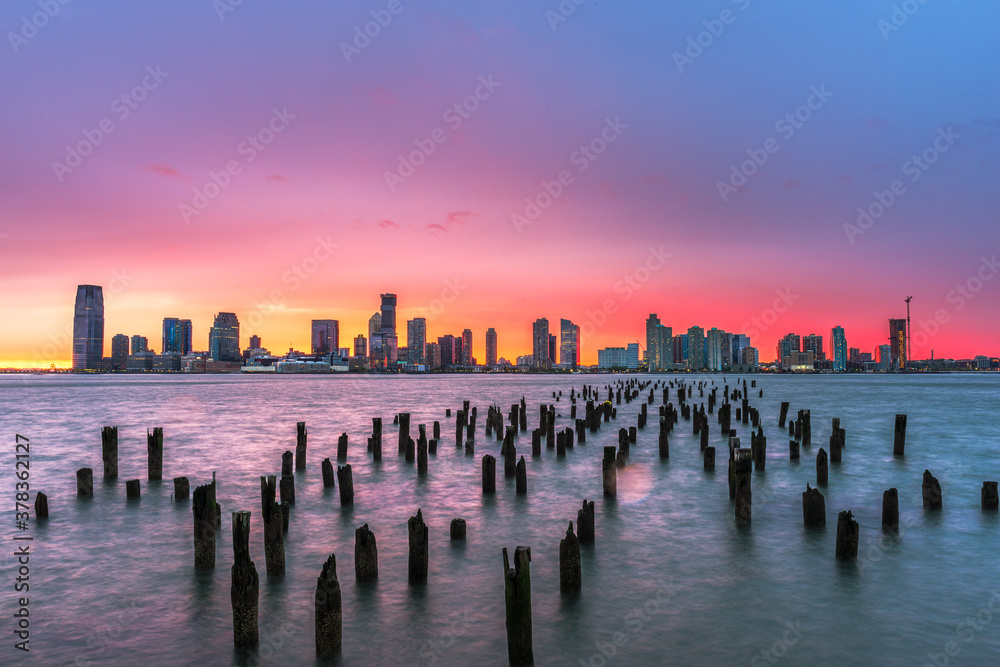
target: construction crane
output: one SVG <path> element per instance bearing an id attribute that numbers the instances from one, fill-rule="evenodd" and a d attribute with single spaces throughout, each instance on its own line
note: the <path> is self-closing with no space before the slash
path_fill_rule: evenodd
<path id="1" fill-rule="evenodd" d="M 912 362 L 911 353 L 911 330 L 910 307 L 910 303 L 913 297 L 909 296 L 905 299 L 907 312 L 907 366 Z"/>

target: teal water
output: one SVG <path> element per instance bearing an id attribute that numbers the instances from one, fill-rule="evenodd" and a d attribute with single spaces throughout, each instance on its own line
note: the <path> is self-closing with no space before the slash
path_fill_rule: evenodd
<path id="1" fill-rule="evenodd" d="M 538 405 L 562 390 L 557 428 L 569 426 L 569 389 L 618 381 L 622 376 L 244 377 L 19 375 L 0 377 L 1 434 L 8 463 L 0 474 L 4 542 L 14 544 L 14 434 L 31 438 L 31 488 L 48 494 L 51 519 L 32 528 L 30 655 L 14 650 L 15 569 L 11 548 L 0 558 L 4 619 L 0 664 L 157 665 L 314 664 L 313 601 L 316 579 L 328 554 L 336 553 L 343 596 L 343 665 L 506 665 L 502 547 L 530 546 L 535 660 L 538 665 L 845 665 L 1000 664 L 1000 517 L 980 510 L 981 482 L 1000 478 L 1000 379 L 996 375 L 757 377 L 764 396 L 749 392 L 768 437 L 767 471 L 753 473 L 753 522 L 737 528 L 726 479 L 725 441 L 710 414 L 711 441 L 720 450 L 716 474 L 706 473 L 690 422 L 681 419 L 670 439 L 670 461 L 658 460 L 655 419 L 659 391 L 612 502 L 601 497 L 601 447 L 617 443 L 617 428 L 635 424 L 641 400 L 618 406 L 618 417 L 558 460 L 554 449 L 530 456 L 530 430 L 516 443 L 528 466 L 528 496 L 517 497 L 499 462 L 496 497 L 481 495 L 480 457 L 499 453 L 499 442 L 483 434 L 488 405 L 508 406 L 526 396 L 530 429 L 538 424 Z M 308 469 L 296 474 L 296 500 L 286 544 L 286 576 L 269 581 L 264 570 L 258 475 L 280 473 L 281 452 L 294 449 L 296 420 L 309 425 Z M 231 510 L 252 511 L 251 555 L 260 574 L 260 648 L 248 656 L 233 650 L 230 595 Z M 214 571 L 194 573 L 191 502 L 172 503 L 170 478 L 186 474 L 194 485 L 208 482 L 215 470 L 224 518 Z M 583 593 L 574 599 L 559 596 L 558 543 L 585 498 L 596 501 L 596 545 L 583 551 Z M 815 452 L 828 442 L 833 416 L 848 433 L 843 463 L 830 465 L 826 529 L 804 530 L 800 494 L 815 479 Z M 409 411 L 414 439 L 418 425 L 441 421 L 442 440 L 424 479 L 397 454 L 393 413 Z M 341 507 L 336 490 L 323 490 L 320 461 L 335 455 L 339 433 L 348 432 L 356 495 L 353 507 Z M 420 508 L 430 531 L 430 574 L 426 587 L 407 585 L 407 519 Z M 776 424 L 781 400 L 812 411 L 813 443 L 798 463 L 788 461 L 788 436 Z M 354 529 L 367 522 L 378 540 L 380 579 L 373 585 L 358 586 L 353 573 Z M 834 560 L 836 513 L 850 508 L 861 525 L 859 560 L 845 565 Z M 454 447 L 454 414 L 465 399 L 479 408 L 475 458 Z M 114 484 L 102 482 L 100 427 L 119 426 L 120 477 Z M 164 483 L 146 482 L 146 428 L 164 428 Z M 880 530 L 882 491 L 899 488 L 901 534 L 884 538 Z M 927 468 L 942 482 L 944 509 L 934 512 L 922 509 L 921 478 Z M 365 449 L 373 415 L 384 418 L 383 462 L 374 465 Z M 894 414 L 909 414 L 906 457 L 892 457 Z M 95 469 L 95 498 L 82 502 L 75 498 L 75 470 Z M 449 543 L 448 526 L 454 516 L 468 521 L 468 539 L 458 547 Z M 650 376 L 639 379 L 701 381 L 722 386 L 723 376 Z M 142 478 L 142 500 L 126 504 L 125 480 Z M 747 447 L 750 427 L 734 424 Z"/>

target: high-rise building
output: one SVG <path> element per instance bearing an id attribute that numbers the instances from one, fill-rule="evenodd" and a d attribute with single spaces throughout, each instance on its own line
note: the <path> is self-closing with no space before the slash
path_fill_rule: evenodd
<path id="1" fill-rule="evenodd" d="M 722 345 L 722 331 L 714 327 L 706 333 L 706 366 L 709 371 L 722 371 L 723 350 Z"/>
<path id="2" fill-rule="evenodd" d="M 238 362 L 242 360 L 239 339 L 239 322 L 237 316 L 230 312 L 220 312 L 215 317 L 213 326 L 210 331 L 209 342 L 209 353 L 213 361 L 221 361 Z"/>
<path id="3" fill-rule="evenodd" d="M 398 359 L 398 340 L 395 332 L 387 331 L 383 331 L 381 335 L 382 357 L 385 369 L 395 370 Z"/>
<path id="4" fill-rule="evenodd" d="M 737 364 L 746 364 L 743 360 L 742 350 L 746 348 L 750 347 L 750 340 L 748 335 L 744 334 L 732 334 L 732 363 Z"/>
<path id="5" fill-rule="evenodd" d="M 339 349 L 339 320 L 325 319 L 323 320 L 312 320 L 311 325 L 311 353 L 315 355 L 326 355 L 338 353 Z"/>
<path id="6" fill-rule="evenodd" d="M 72 366 L 73 370 L 98 370 L 102 368 L 104 335 L 104 304 L 102 287 L 93 285 L 80 285 L 77 292 L 74 311 Z"/>
<path id="7" fill-rule="evenodd" d="M 879 366 L 881 371 L 886 372 L 895 368 L 895 364 L 896 362 L 893 356 L 892 345 L 878 345 L 879 359 Z"/>
<path id="8" fill-rule="evenodd" d="M 533 324 L 532 340 L 533 344 L 532 353 L 534 367 L 542 369 L 547 369 L 551 367 L 551 361 L 549 355 L 549 323 L 547 318 L 539 318 Z"/>
<path id="9" fill-rule="evenodd" d="M 801 351 L 801 340 L 800 336 L 790 333 L 779 340 L 776 351 L 777 358 L 776 361 L 781 366 L 785 357 L 790 357 L 792 352 L 797 351 Z"/>
<path id="10" fill-rule="evenodd" d="M 473 366 L 473 356 L 472 347 L 473 343 L 472 338 L 472 333 L 471 329 L 464 329 L 461 336 L 462 342 L 462 364 L 466 366 Z"/>
<path id="11" fill-rule="evenodd" d="M 427 365 L 431 368 L 441 368 L 441 350 L 438 343 L 431 342 L 426 344 L 425 356 Z"/>
<path id="12" fill-rule="evenodd" d="M 740 361 L 741 364 L 746 366 L 757 367 L 759 364 L 759 357 L 757 348 L 749 346 L 741 348 L 740 353 L 741 356 Z"/>
<path id="13" fill-rule="evenodd" d="M 674 364 L 678 367 L 686 367 L 688 358 L 688 338 L 687 334 L 678 334 L 674 339 Z"/>
<path id="14" fill-rule="evenodd" d="M 455 365 L 463 365 L 464 354 L 463 341 L 462 336 L 453 336 L 453 353 L 452 358 Z"/>
<path id="15" fill-rule="evenodd" d="M 257 335 L 250 336 L 249 348 L 253 350 L 258 350 L 263 349 L 262 346 L 261 337 Z"/>
<path id="16" fill-rule="evenodd" d="M 396 333 L 396 314 L 397 296 L 394 294 L 387 293 L 381 295 L 380 324 L 380 330 L 383 332 L 389 332 Z"/>
<path id="17" fill-rule="evenodd" d="M 443 367 L 456 364 L 455 357 L 455 337 L 452 335 L 446 335 L 438 338 L 437 342 L 440 353 L 440 365 Z"/>
<path id="18" fill-rule="evenodd" d="M 354 356 L 363 358 L 367 356 L 367 340 L 364 335 L 360 334 L 354 338 Z"/>
<path id="19" fill-rule="evenodd" d="M 634 370 L 639 368 L 639 342 L 628 344 L 626 350 L 626 368 L 630 370 Z"/>
<path id="20" fill-rule="evenodd" d="M 674 354 L 674 339 L 671 328 L 658 323 L 653 329 L 651 337 L 647 330 L 647 342 L 646 359 L 647 366 L 650 371 L 670 370 L 673 366 Z"/>
<path id="21" fill-rule="evenodd" d="M 146 337 L 138 335 L 133 335 L 131 338 L 131 354 L 137 354 L 148 351 L 148 340 Z"/>
<path id="22" fill-rule="evenodd" d="M 822 335 L 810 334 L 802 338 L 802 351 L 813 351 L 814 355 L 814 360 L 819 361 L 825 360 L 825 351 L 823 345 L 823 339 Z"/>
<path id="23" fill-rule="evenodd" d="M 560 319 L 560 332 L 559 363 L 564 366 L 574 369 L 578 368 L 580 361 L 579 336 L 580 327 L 569 320 L 565 319 Z"/>
<path id="24" fill-rule="evenodd" d="M 415 318 L 407 321 L 407 362 L 413 365 L 426 364 L 426 318 Z"/>
<path id="25" fill-rule="evenodd" d="M 173 352 L 183 355 L 190 354 L 193 348 L 192 339 L 192 325 L 191 320 L 187 319 L 171 318 L 164 318 L 162 326 L 162 346 L 161 353 L 164 354 Z"/>
<path id="26" fill-rule="evenodd" d="M 831 353 L 833 364 L 832 368 L 836 372 L 843 372 L 847 370 L 848 351 L 845 331 L 842 326 L 837 326 L 832 329 L 831 340 Z"/>
<path id="27" fill-rule="evenodd" d="M 849 361 L 852 363 L 859 363 L 861 360 L 861 352 L 859 348 L 849 348 Z"/>
<path id="28" fill-rule="evenodd" d="M 626 348 L 618 347 L 616 348 L 607 348 L 598 350 L 598 367 L 604 369 L 626 368 L 628 361 L 628 354 Z"/>
<path id="29" fill-rule="evenodd" d="M 706 355 L 705 331 L 700 327 L 695 326 L 688 329 L 687 338 L 688 356 L 687 354 L 688 369 L 696 371 L 704 370 L 707 362 Z"/>
<path id="30" fill-rule="evenodd" d="M 117 334 L 112 337 L 111 346 L 111 355 L 112 365 L 114 370 L 125 370 L 129 353 L 129 337 L 124 334 Z"/>
<path id="31" fill-rule="evenodd" d="M 891 357 L 891 368 L 901 370 L 907 368 L 907 340 L 906 319 L 889 319 L 889 341 Z"/>
<path id="32" fill-rule="evenodd" d="M 498 361 L 497 350 L 497 333 L 494 328 L 489 328 L 486 333 L 486 364 L 490 367 L 496 366 Z"/>
<path id="33" fill-rule="evenodd" d="M 662 363 L 662 359 L 658 358 L 658 349 L 656 338 L 656 329 L 661 324 L 659 319 L 656 314 L 650 314 L 645 323 L 646 342 L 645 361 L 649 370 L 653 371 L 659 369 Z"/>

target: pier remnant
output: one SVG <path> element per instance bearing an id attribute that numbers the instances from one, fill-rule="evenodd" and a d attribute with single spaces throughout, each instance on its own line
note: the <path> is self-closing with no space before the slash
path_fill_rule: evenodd
<path id="1" fill-rule="evenodd" d="M 929 470 L 924 470 L 922 486 L 923 504 L 925 509 L 942 509 L 942 496 L 940 484 L 936 478 L 931 474 Z"/>
<path id="2" fill-rule="evenodd" d="M 584 499 L 582 508 L 578 510 L 577 521 L 577 525 L 578 539 L 582 545 L 593 545 L 595 542 L 595 502 Z"/>
<path id="3" fill-rule="evenodd" d="M 895 417 L 894 440 L 893 452 L 894 456 L 904 456 L 907 415 L 898 413 Z"/>
<path id="4" fill-rule="evenodd" d="M 104 479 L 116 479 L 118 476 L 118 431 L 117 427 L 103 427 L 101 432 L 102 444 L 102 455 Z"/>
<path id="5" fill-rule="evenodd" d="M 372 581 L 378 578 L 378 555 L 375 535 L 369 528 L 368 523 L 356 529 L 355 556 L 355 568 L 357 581 L 362 582 Z"/>
<path id="6" fill-rule="evenodd" d="M 898 532 L 899 523 L 898 492 L 896 488 L 891 488 L 883 492 L 882 513 L 882 527 L 883 531 Z"/>
<path id="7" fill-rule="evenodd" d="M 255 647 L 258 643 L 258 617 L 259 577 L 249 552 L 250 512 L 245 511 L 232 512 L 232 526 L 234 557 L 234 563 L 231 570 L 231 599 L 233 616 L 234 642 L 237 648 Z"/>
<path id="8" fill-rule="evenodd" d="M 510 665 L 523 666 L 533 665 L 530 572 L 530 547 L 517 546 L 514 553 L 514 568 L 510 567 L 507 549 L 502 548 L 505 582 L 505 602 L 508 657 Z"/>
<path id="9" fill-rule="evenodd" d="M 564 538 L 560 541 L 559 554 L 560 590 L 562 594 L 578 593 L 582 587 L 582 569 L 580 545 L 580 541 L 573 531 L 573 522 L 570 521 Z"/>
<path id="10" fill-rule="evenodd" d="M 466 538 L 466 533 L 467 525 L 465 520 L 461 518 L 456 518 L 451 521 L 450 528 L 450 539 L 453 541 L 464 541 Z"/>
<path id="11" fill-rule="evenodd" d="M 998 499 L 998 482 L 994 481 L 984 481 L 981 490 L 981 501 L 983 510 L 992 511 L 997 511 L 1000 503 L 1000 499 Z"/>
<path id="12" fill-rule="evenodd" d="M 340 489 L 340 499 L 342 505 L 348 505 L 353 504 L 354 492 L 352 471 L 350 463 L 343 466 L 338 466 L 337 475 L 337 479 Z"/>
<path id="13" fill-rule="evenodd" d="M 147 430 L 147 452 L 148 456 L 147 467 L 147 477 L 148 481 L 158 481 L 162 480 L 163 431 L 162 427 L 154 427 L 152 431 Z"/>
<path id="14" fill-rule="evenodd" d="M 296 470 L 306 470 L 307 431 L 305 422 L 297 422 L 297 441 L 295 453 L 295 466 Z"/>
<path id="15" fill-rule="evenodd" d="M 336 559 L 335 554 L 330 554 L 324 565 L 318 578 L 314 604 L 315 614 L 315 639 L 317 656 L 324 659 L 334 658 L 340 653 L 342 645 L 342 594 L 336 571 Z"/>
<path id="16" fill-rule="evenodd" d="M 409 518 L 407 523 L 409 540 L 408 573 L 408 580 L 411 585 L 426 583 L 427 579 L 429 554 L 428 529 L 422 518 L 422 511 L 418 509 L 417 515 Z"/>
<path id="17" fill-rule="evenodd" d="M 808 527 L 824 526 L 826 524 L 825 503 L 825 499 L 821 492 L 815 488 L 811 488 L 807 483 L 807 491 L 802 493 L 802 505 L 804 525 Z"/>
<path id="18" fill-rule="evenodd" d="M 838 516 L 837 534 L 836 541 L 836 558 L 839 560 L 852 560 L 857 558 L 859 542 L 859 525 L 853 516 L 850 510 L 846 511 L 841 511 Z"/>

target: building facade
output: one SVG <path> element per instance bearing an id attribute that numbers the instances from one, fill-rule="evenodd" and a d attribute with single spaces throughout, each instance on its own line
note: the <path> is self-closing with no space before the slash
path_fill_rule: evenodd
<path id="1" fill-rule="evenodd" d="M 831 338 L 831 353 L 833 364 L 833 370 L 836 372 L 844 372 L 847 370 L 848 354 L 848 350 L 845 332 L 843 326 L 837 326 L 832 329 Z"/>
<path id="2" fill-rule="evenodd" d="M 426 364 L 426 318 L 415 318 L 407 321 L 407 363 L 415 365 Z"/>
<path id="3" fill-rule="evenodd" d="M 580 327 L 569 320 L 565 319 L 560 319 L 560 336 L 559 363 L 562 365 L 572 369 L 577 369 L 580 363 L 580 350 L 579 345 Z"/>
<path id="4" fill-rule="evenodd" d="M 237 317 L 234 313 L 226 312 L 220 312 L 215 317 L 213 326 L 210 331 L 209 340 L 209 351 L 212 361 L 241 362 L 242 357 L 239 339 L 239 322 Z"/>
<path id="5" fill-rule="evenodd" d="M 549 352 L 549 323 L 547 318 L 539 318 L 533 323 L 532 338 L 533 343 L 532 347 L 533 367 L 541 369 L 547 369 L 551 367 Z"/>
<path id="6" fill-rule="evenodd" d="M 104 304 L 102 287 L 93 285 L 80 285 L 77 292 L 74 310 L 72 364 L 73 370 L 98 370 L 102 368 L 103 362 L 104 327 Z"/>
<path id="7" fill-rule="evenodd" d="M 311 325 L 311 354 L 316 355 L 325 355 L 334 354 L 339 352 L 339 321 L 331 319 L 325 319 L 321 320 L 312 320 Z"/>
<path id="8" fill-rule="evenodd" d="M 907 332 L 905 319 L 889 319 L 889 341 L 891 356 L 891 367 L 897 370 L 902 370 L 907 368 Z"/>
<path id="9" fill-rule="evenodd" d="M 491 367 L 496 366 L 498 362 L 497 347 L 497 333 L 494 328 L 489 328 L 486 333 L 486 364 Z"/>

